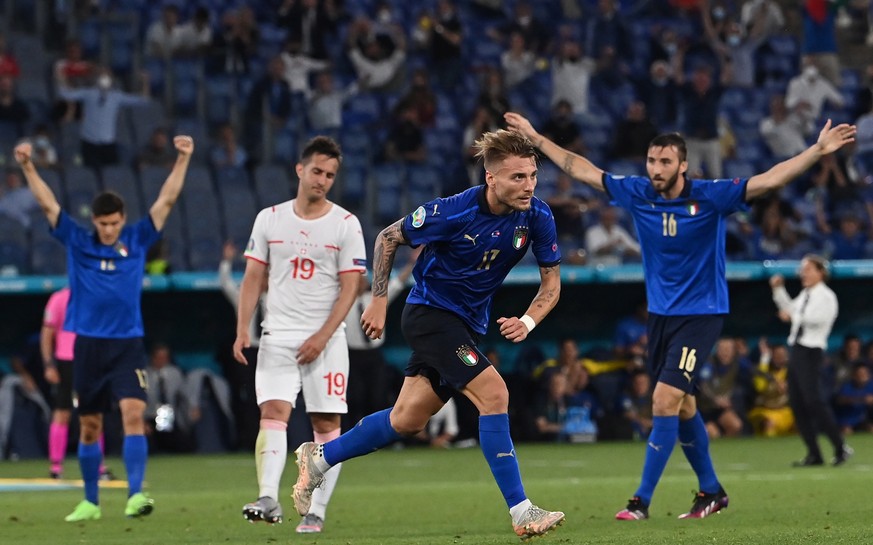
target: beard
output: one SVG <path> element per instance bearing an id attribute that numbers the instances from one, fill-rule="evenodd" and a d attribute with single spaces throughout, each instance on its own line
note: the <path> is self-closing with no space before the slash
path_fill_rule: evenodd
<path id="1" fill-rule="evenodd" d="M 677 170 L 675 174 L 665 181 L 660 179 L 656 182 L 655 178 L 650 180 L 658 193 L 669 193 L 674 187 L 678 182 L 681 173 Z M 658 184 L 663 185 L 660 188 Z"/>

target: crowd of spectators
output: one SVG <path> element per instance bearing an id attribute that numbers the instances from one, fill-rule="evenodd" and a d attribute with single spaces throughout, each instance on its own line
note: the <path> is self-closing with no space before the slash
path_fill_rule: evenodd
<path id="1" fill-rule="evenodd" d="M 287 168 L 301 139 L 321 131 L 352 142 L 346 149 L 351 180 L 363 177 L 368 187 L 336 196 L 378 226 L 386 219 L 366 208 L 367 197 L 382 188 L 372 176 L 377 165 L 424 166 L 439 173 L 439 192 L 448 193 L 480 181 L 481 173 L 469 154 L 469 144 L 480 132 L 503 126 L 503 112 L 524 111 L 551 139 L 612 171 L 643 174 L 646 144 L 656 133 L 678 129 L 687 138 L 692 176 L 749 176 L 808 146 L 827 117 L 860 125 L 856 146 L 821 163 L 813 172 L 731 222 L 728 246 L 731 260 L 795 258 L 812 249 L 836 259 L 873 258 L 873 99 L 873 69 L 844 69 L 835 42 L 850 32 L 837 23 L 839 10 L 813 3 L 786 15 L 774 0 L 702 0 L 686 7 L 654 2 L 630 6 L 607 0 L 592 5 L 570 2 L 520 0 L 495 6 L 476 0 L 437 0 L 418 3 L 366 0 L 289 0 L 251 3 L 226 0 L 183 3 L 97 2 L 56 15 L 69 18 L 66 47 L 55 62 L 49 94 L 55 106 L 34 112 L 35 100 L 16 91 L 17 83 L 30 77 L 19 68 L 22 54 L 0 39 L 0 124 L 12 124 L 19 136 L 39 134 L 40 141 L 56 148 L 65 124 L 79 123 L 79 149 L 62 149 L 53 160 L 59 167 L 80 162 L 97 169 L 120 162 L 141 166 L 152 157 L 161 164 L 160 134 L 127 150 L 115 130 L 120 110 L 146 101 L 163 102 L 169 115 L 160 129 L 170 131 L 182 121 L 194 121 L 213 142 L 204 148 L 217 181 L 220 170 L 279 161 Z M 555 169 L 543 165 L 538 192 L 546 200 L 581 203 L 561 242 L 577 264 L 603 252 L 588 243 L 602 239 L 600 212 L 610 210 L 575 183 L 568 188 Z M 74 29 L 96 28 L 116 15 L 137 14 L 132 50 L 146 71 L 134 70 L 135 63 L 105 66 L 107 51 L 85 43 Z M 213 109 L 214 82 L 231 77 L 235 91 L 230 102 Z M 637 260 L 632 243 L 614 251 L 611 263 Z M 403 180 L 401 206 L 413 206 L 411 201 L 416 180 Z M 616 227 L 633 236 L 633 227 L 619 214 Z M 186 82 L 196 86 L 191 109 L 186 106 Z M 803 23 L 798 36 L 786 33 L 792 19 Z"/>

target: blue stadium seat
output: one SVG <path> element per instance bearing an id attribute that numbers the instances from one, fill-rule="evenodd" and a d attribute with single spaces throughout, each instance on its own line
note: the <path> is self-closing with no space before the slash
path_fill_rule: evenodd
<path id="1" fill-rule="evenodd" d="M 211 174 L 208 168 L 202 165 L 191 165 L 187 172 L 185 180 L 184 192 L 196 191 L 214 191 L 215 189 Z"/>
<path id="2" fill-rule="evenodd" d="M 78 38 L 81 43 L 84 58 L 99 58 L 101 46 L 101 32 L 99 24 L 95 19 L 85 18 L 79 22 L 77 30 L 78 34 Z"/>
<path id="3" fill-rule="evenodd" d="M 786 34 L 784 35 L 778 35 L 771 38 L 768 43 L 769 45 L 778 55 L 786 57 L 793 58 L 798 56 L 798 45 L 795 37 Z"/>
<path id="4" fill-rule="evenodd" d="M 140 172 L 140 178 L 143 202 L 146 207 L 150 207 L 157 197 L 164 182 L 169 174 L 170 170 L 164 167 L 152 166 L 146 166 Z"/>
<path id="5" fill-rule="evenodd" d="M 723 174 L 732 178 L 748 178 L 757 174 L 757 169 L 754 163 L 748 160 L 736 159 L 727 159 L 723 161 Z"/>
<path id="6" fill-rule="evenodd" d="M 22 275 L 29 273 L 28 260 L 28 250 L 27 245 L 6 240 L 0 240 L 0 268 L 4 273 L 9 269 L 16 274 Z"/>
<path id="7" fill-rule="evenodd" d="M 407 206 L 404 198 L 405 174 L 403 166 L 398 164 L 377 165 L 373 170 L 372 179 L 375 185 L 374 189 L 376 197 L 375 204 L 375 217 L 380 223 L 385 224 L 394 222 L 404 213 Z"/>
<path id="8" fill-rule="evenodd" d="M 366 169 L 352 167 L 344 161 L 343 169 L 341 173 L 338 177 L 338 189 L 344 206 L 360 207 L 363 203 L 367 195 L 367 173 Z"/>
<path id="9" fill-rule="evenodd" d="M 192 240 L 212 235 L 222 238 L 221 222 L 219 214 L 219 202 L 215 193 L 211 191 L 195 191 L 185 192 L 184 199 L 185 216 L 188 238 Z"/>
<path id="10" fill-rule="evenodd" d="M 31 243 L 30 252 L 30 273 L 37 275 L 63 275 L 67 273 L 66 264 L 66 251 L 63 245 L 57 240 L 42 239 Z"/>
<path id="11" fill-rule="evenodd" d="M 256 194 L 260 208 L 264 208 L 292 199 L 291 186 L 291 181 L 287 169 L 279 165 L 263 164 L 256 167 L 254 174 L 254 182 Z M 342 174 L 339 181 L 342 185 Z"/>
<path id="12" fill-rule="evenodd" d="M 70 165 L 65 168 L 64 173 L 67 201 L 67 209 L 73 217 L 86 218 L 90 217 L 90 204 L 99 191 L 99 185 L 97 177 L 94 171 L 87 167 Z"/>
<path id="13" fill-rule="evenodd" d="M 286 128 L 279 131 L 274 134 L 273 148 L 271 158 L 273 162 L 287 165 L 295 163 L 298 157 L 298 142 L 297 133 Z"/>
<path id="14" fill-rule="evenodd" d="M 369 125 L 375 123 L 381 119 L 382 115 L 382 111 L 380 101 L 376 95 L 365 93 L 360 93 L 349 98 L 344 105 L 343 116 L 343 127 Z"/>
<path id="15" fill-rule="evenodd" d="M 233 77 L 225 74 L 207 76 L 205 83 L 206 102 L 205 107 L 206 120 L 210 125 L 215 126 L 228 123 L 233 117 L 236 104 L 236 90 L 237 86 Z"/>
<path id="16" fill-rule="evenodd" d="M 406 176 L 407 182 L 407 207 L 417 206 L 421 203 L 426 202 L 435 198 L 442 196 L 442 175 L 440 170 L 433 166 L 419 165 L 412 165 L 407 168 Z"/>
<path id="17" fill-rule="evenodd" d="M 152 100 L 146 104 L 133 106 L 127 109 L 128 114 L 132 130 L 133 144 L 138 151 L 140 149 L 146 145 L 155 128 L 162 127 L 166 128 L 167 126 L 163 107 L 159 101 Z"/>
<path id="18" fill-rule="evenodd" d="M 224 193 L 228 190 L 241 189 L 248 189 L 252 188 L 247 171 L 243 168 L 239 167 L 224 167 L 215 169 L 215 177 L 216 185 L 220 193 Z"/>
<path id="19" fill-rule="evenodd" d="M 144 212 L 141 193 L 135 172 L 129 166 L 117 165 L 103 167 L 101 174 L 104 188 L 117 192 L 121 196 L 125 203 L 129 224 L 135 221 L 143 216 Z"/>
<path id="20" fill-rule="evenodd" d="M 259 210 L 252 192 L 247 188 L 240 188 L 229 191 L 225 191 L 222 195 L 222 215 L 226 233 L 226 238 L 232 240 L 237 247 L 244 247 L 250 237 L 255 218 Z"/>
<path id="21" fill-rule="evenodd" d="M 188 255 L 191 271 L 207 271 L 211 272 L 216 270 L 221 259 L 222 239 L 216 236 L 206 236 L 204 237 L 191 239 L 188 248 Z"/>

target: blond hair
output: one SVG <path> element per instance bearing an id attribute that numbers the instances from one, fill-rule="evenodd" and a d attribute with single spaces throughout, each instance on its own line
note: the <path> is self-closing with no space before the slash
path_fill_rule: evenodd
<path id="1" fill-rule="evenodd" d="M 487 132 L 474 142 L 473 146 L 476 150 L 475 157 L 483 159 L 485 168 L 489 169 L 492 164 L 503 160 L 511 156 L 537 158 L 536 148 L 529 139 L 518 132 L 501 129 L 496 131 Z"/>

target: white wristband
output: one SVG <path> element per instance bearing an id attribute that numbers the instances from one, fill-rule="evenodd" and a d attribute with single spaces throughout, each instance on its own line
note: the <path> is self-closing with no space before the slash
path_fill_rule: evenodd
<path id="1" fill-rule="evenodd" d="M 533 318 L 526 314 L 519 318 L 519 321 L 523 323 L 527 328 L 529 334 L 536 327 L 536 323 Z"/>

